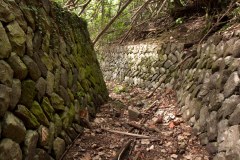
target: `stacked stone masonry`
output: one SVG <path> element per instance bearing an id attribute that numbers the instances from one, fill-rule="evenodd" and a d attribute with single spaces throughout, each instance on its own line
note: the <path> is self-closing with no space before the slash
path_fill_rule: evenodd
<path id="1" fill-rule="evenodd" d="M 88 113 L 93 117 L 99 106 L 107 100 L 108 96 L 107 90 L 103 79 L 97 58 L 90 40 L 85 21 L 72 14 L 67 12 L 48 0 L 1 0 L 0 3 L 0 160 L 19 160 L 23 159 L 28 160 L 41 160 L 60 159 L 63 153 L 68 146 L 83 130 L 81 118 L 88 118 L 79 114 L 81 113 Z"/>
<path id="2" fill-rule="evenodd" d="M 187 121 L 192 125 L 194 133 L 198 135 L 202 144 L 205 145 L 211 154 L 215 155 L 214 160 L 220 160 L 240 159 L 240 37 L 239 30 L 232 32 L 227 32 L 221 35 L 219 34 L 212 36 L 203 44 L 194 46 L 190 48 L 186 48 L 184 43 L 168 42 L 144 43 L 142 42 L 120 46 L 110 46 L 103 48 L 98 56 L 104 76 L 105 80 L 113 80 L 125 83 L 134 86 L 138 86 L 147 89 L 152 89 L 160 85 L 160 88 L 171 88 L 177 91 L 177 96 L 183 117 Z"/>

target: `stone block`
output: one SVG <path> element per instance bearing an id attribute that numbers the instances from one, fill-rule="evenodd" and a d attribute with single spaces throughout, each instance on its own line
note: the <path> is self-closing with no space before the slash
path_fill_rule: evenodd
<path id="1" fill-rule="evenodd" d="M 66 147 L 65 141 L 62 139 L 58 137 L 54 140 L 53 144 L 53 148 L 56 160 L 59 160 L 64 152 Z"/>
<path id="2" fill-rule="evenodd" d="M 55 110 L 59 110 L 64 111 L 65 110 L 64 101 L 58 94 L 54 93 L 52 93 L 50 99 L 52 105 Z"/>
<path id="3" fill-rule="evenodd" d="M 37 63 L 39 70 L 40 68 L 41 74 L 45 79 L 47 76 L 47 72 L 48 72 L 47 68 L 43 62 L 41 60 L 39 56 L 39 55 L 43 53 L 40 51 L 37 52 L 34 48 L 35 53 L 34 51 L 33 56 L 33 60 Z"/>
<path id="4" fill-rule="evenodd" d="M 240 138 L 239 126 L 237 125 L 235 125 L 225 129 L 224 134 L 223 132 L 222 137 L 218 137 L 219 147 L 218 146 L 218 151 L 228 151 L 232 149 L 237 143 Z"/>
<path id="5" fill-rule="evenodd" d="M 13 81 L 12 88 L 12 92 L 10 94 L 11 99 L 10 104 L 10 109 L 13 110 L 14 110 L 20 99 L 21 95 L 21 81 L 17 79 L 14 79 Z"/>
<path id="6" fill-rule="evenodd" d="M 41 106 L 44 112 L 48 118 L 49 119 L 53 121 L 54 119 L 54 109 L 51 104 L 48 98 L 46 97 L 44 97 L 42 101 L 42 102 Z"/>
<path id="7" fill-rule="evenodd" d="M 240 96 L 238 95 L 232 95 L 232 96 L 228 98 L 223 101 L 222 106 L 218 111 L 218 116 L 219 120 L 221 118 L 225 118 L 231 114 L 232 114 L 235 109 L 240 102 Z"/>
<path id="8" fill-rule="evenodd" d="M 30 80 L 24 80 L 26 81 L 22 81 L 21 87 L 22 91 L 21 93 L 20 104 L 24 105 L 29 108 L 31 107 L 35 97 L 36 93 L 35 87 L 36 83 L 34 81 Z"/>
<path id="9" fill-rule="evenodd" d="M 46 92 L 49 96 L 50 95 L 53 93 L 54 89 L 54 81 L 55 79 L 54 74 L 52 74 L 49 70 L 47 73 L 47 80 L 46 78 L 47 84 Z"/>
<path id="10" fill-rule="evenodd" d="M 63 140 L 64 138 L 65 143 L 68 145 L 70 145 L 72 142 L 71 138 L 69 137 L 67 133 L 63 130 L 62 129 L 60 136 Z"/>
<path id="11" fill-rule="evenodd" d="M 218 151 L 218 143 L 216 142 L 210 142 L 212 143 L 208 143 L 206 146 L 207 151 L 212 155 L 216 154 Z"/>
<path id="12" fill-rule="evenodd" d="M 22 56 L 24 55 L 25 51 L 26 34 L 25 33 L 18 23 L 17 21 L 12 21 L 14 22 L 10 22 L 7 26 L 7 30 L 9 35 L 9 39 L 12 45 L 13 51 L 17 53 L 17 55 Z"/>
<path id="13" fill-rule="evenodd" d="M 10 139 L 6 138 L 0 141 L 0 156 L 2 160 L 22 160 L 22 152 L 19 144 Z"/>
<path id="14" fill-rule="evenodd" d="M 61 75 L 60 82 L 63 87 L 67 88 L 68 84 L 68 75 L 67 71 L 63 68 L 61 68 Z"/>
<path id="15" fill-rule="evenodd" d="M 8 109 L 10 104 L 10 95 L 12 91 L 11 88 L 7 87 L 7 86 L 0 84 L 0 117 L 2 117 Z"/>
<path id="16" fill-rule="evenodd" d="M 62 121 L 59 115 L 57 114 L 54 115 L 54 120 L 55 132 L 55 136 L 56 138 L 59 134 L 60 136 L 60 134 L 62 130 L 62 125 L 63 127 Z"/>
<path id="17" fill-rule="evenodd" d="M 217 126 L 217 113 L 218 112 L 214 111 L 212 112 L 211 112 L 209 117 L 205 117 L 207 118 L 207 133 L 209 141 L 213 141 L 216 140 L 218 134 L 217 131 L 218 131 Z"/>
<path id="18" fill-rule="evenodd" d="M 26 51 L 28 56 L 32 57 L 33 55 L 33 41 L 32 43 L 33 39 L 33 35 L 34 35 L 32 28 L 28 27 L 27 29 L 26 40 Z"/>
<path id="19" fill-rule="evenodd" d="M 37 64 L 27 55 L 26 54 L 23 58 L 23 62 L 24 62 L 28 69 L 28 72 L 30 76 L 32 79 L 32 80 L 36 81 L 40 78 L 41 74 L 41 71 L 39 69 Z"/>
<path id="20" fill-rule="evenodd" d="M 2 133 L 3 137 L 9 138 L 13 140 L 18 143 L 20 143 L 25 140 L 24 139 L 26 134 L 26 129 L 22 121 L 11 113 L 12 112 L 6 112 L 3 118 L 2 129 L 3 130 Z"/>
<path id="21" fill-rule="evenodd" d="M 240 117 L 239 119 L 240 113 L 240 104 L 237 105 L 237 106 L 231 115 L 230 114 L 229 123 L 231 125 L 235 125 L 240 124 Z"/>
<path id="22" fill-rule="evenodd" d="M 140 117 L 141 119 L 141 115 L 140 111 L 139 111 L 135 108 L 129 107 L 128 110 L 128 116 L 130 121 L 138 121 L 139 119 Z"/>
<path id="23" fill-rule="evenodd" d="M 71 102 L 71 100 L 66 89 L 62 86 L 60 86 L 59 89 L 59 95 L 63 98 L 64 102 L 65 105 L 69 106 Z"/>
<path id="24" fill-rule="evenodd" d="M 40 146 L 45 147 L 47 148 L 48 144 L 49 136 L 50 132 L 49 134 L 49 129 L 46 127 L 42 125 L 40 125 L 37 131 L 38 131 L 39 136 L 39 140 L 38 141 Z"/>
<path id="25" fill-rule="evenodd" d="M 40 77 L 36 83 L 36 87 L 35 85 L 37 93 L 37 99 L 40 101 L 44 96 L 46 92 L 47 86 L 47 82 L 44 78 Z"/>
<path id="26" fill-rule="evenodd" d="M 16 53 L 12 52 L 10 58 L 8 60 L 9 65 L 10 65 L 14 72 L 14 77 L 21 80 L 25 79 L 28 73 L 27 67 L 26 66 L 20 58 Z"/>
<path id="27" fill-rule="evenodd" d="M 237 72 L 233 72 L 228 79 L 225 85 L 224 86 L 224 96 L 227 97 L 231 96 L 239 85 L 240 85 L 240 79 Z"/>
<path id="28" fill-rule="evenodd" d="M 23 151 L 24 151 L 24 155 L 25 159 L 29 160 L 33 159 L 36 153 L 37 144 L 39 136 L 37 132 L 32 130 L 28 130 L 26 133 L 24 144 Z"/>
<path id="29" fill-rule="evenodd" d="M 0 23 L 0 36 L 1 34 L 0 41 L 0 49 L 1 47 L 0 54 L 0 59 L 7 58 L 8 58 L 12 50 L 12 47 L 10 43 L 9 39 L 5 30 L 1 22 Z M 0 5 L 0 16 L 1 14 L 1 4 Z M 4 1 L 0 2 L 1 3 L 4 3 L 2 2 Z"/>
<path id="30" fill-rule="evenodd" d="M 36 153 L 34 157 L 34 160 L 52 160 L 53 158 L 43 149 L 37 148 L 36 151 Z"/>
<path id="31" fill-rule="evenodd" d="M 42 109 L 40 105 L 37 101 L 34 101 L 31 108 L 30 109 L 30 110 L 35 116 L 40 123 L 46 126 L 49 126 L 49 122 L 48 119 Z"/>
<path id="32" fill-rule="evenodd" d="M 17 108 L 17 110 L 15 112 L 16 115 L 22 120 L 25 125 L 27 129 L 34 129 L 39 128 L 37 127 L 41 124 L 37 121 L 37 119 L 26 107 L 22 105 L 18 105 Z"/>
<path id="33" fill-rule="evenodd" d="M 10 9 L 8 4 L 3 1 L 1 1 L 0 4 L 0 20 L 7 23 L 8 22 L 10 22 L 14 20 L 15 18 L 15 16 Z"/>

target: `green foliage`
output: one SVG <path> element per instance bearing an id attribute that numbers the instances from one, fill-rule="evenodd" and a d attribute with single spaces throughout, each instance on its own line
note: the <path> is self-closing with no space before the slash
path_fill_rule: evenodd
<path id="1" fill-rule="evenodd" d="M 92 40 L 94 40 L 99 33 L 109 22 L 117 13 L 127 0 L 92 0 L 84 11 L 84 12 L 79 16 L 87 20 L 88 25 L 88 29 Z M 105 43 L 110 43 L 115 40 L 118 39 L 123 36 L 123 35 L 130 27 L 132 16 L 136 11 L 136 9 L 144 3 L 144 1 L 140 0 L 134 0 L 121 15 L 121 18 L 117 19 L 111 26 L 102 38 L 100 42 L 100 44 Z M 82 9 L 81 5 L 85 4 L 88 0 L 79 0 L 77 6 L 79 6 L 80 7 L 71 8 L 67 8 L 66 5 L 69 1 L 70 0 L 52 0 L 54 1 L 61 5 L 62 7 L 66 8 L 70 11 L 76 13 L 78 16 Z"/>
<path id="2" fill-rule="evenodd" d="M 178 18 L 175 20 L 176 24 L 182 24 L 183 22 L 183 18 Z"/>
<path id="3" fill-rule="evenodd" d="M 123 92 L 126 92 L 127 90 L 126 86 L 118 85 L 119 86 L 115 86 L 113 90 L 114 93 L 119 94 Z"/>

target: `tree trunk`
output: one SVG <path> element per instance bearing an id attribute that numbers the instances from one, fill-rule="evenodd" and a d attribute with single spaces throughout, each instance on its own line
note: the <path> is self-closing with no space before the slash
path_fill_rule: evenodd
<path id="1" fill-rule="evenodd" d="M 128 0 L 120 10 L 110 21 L 106 26 L 98 35 L 93 42 L 94 46 L 96 43 L 100 38 L 109 28 L 121 14 L 126 8 L 133 0 Z"/>

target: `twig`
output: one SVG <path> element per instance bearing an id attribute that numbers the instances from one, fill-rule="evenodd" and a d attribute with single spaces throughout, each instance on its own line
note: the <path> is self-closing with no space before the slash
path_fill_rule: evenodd
<path id="1" fill-rule="evenodd" d="M 79 133 L 75 139 L 73 141 L 64 152 L 59 160 L 62 160 L 66 154 L 70 149 L 76 141 L 82 134 L 83 133 Z"/>
<path id="2" fill-rule="evenodd" d="M 157 100 L 153 102 L 149 107 L 144 110 L 144 112 L 146 112 L 156 105 L 156 103 L 159 101 Z"/>
<path id="3" fill-rule="evenodd" d="M 143 135 L 131 133 L 119 131 L 106 129 L 107 128 L 102 128 L 103 130 L 114 133 L 126 135 L 131 136 L 142 139 L 159 139 L 156 137 L 154 137 Z"/>
<path id="4" fill-rule="evenodd" d="M 141 126 L 135 123 L 128 122 L 127 124 L 130 126 L 140 130 L 146 131 L 144 130 L 154 131 L 159 133 L 160 131 L 160 130 L 156 128 L 152 128 L 145 126 Z"/>
<path id="5" fill-rule="evenodd" d="M 120 160 L 125 156 L 123 155 L 127 156 L 126 155 L 127 150 L 129 150 L 133 141 L 132 139 L 130 140 L 120 149 L 118 153 L 112 160 Z"/>
<path id="6" fill-rule="evenodd" d="M 136 129 L 143 130 L 144 132 L 145 128 L 135 123 L 127 122 L 128 125 Z"/>

